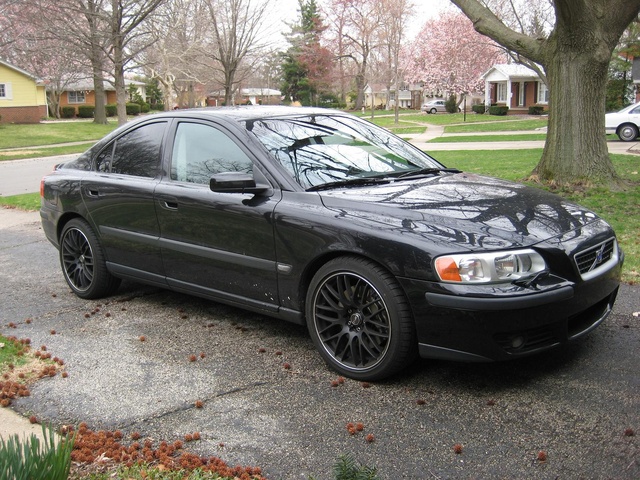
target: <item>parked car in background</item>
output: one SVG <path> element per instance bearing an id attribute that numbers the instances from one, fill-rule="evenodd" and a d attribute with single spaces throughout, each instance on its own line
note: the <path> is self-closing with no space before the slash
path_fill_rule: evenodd
<path id="1" fill-rule="evenodd" d="M 617 112 L 611 113 L 607 113 L 605 116 L 605 128 L 606 134 L 615 134 L 623 141 L 629 142 L 634 141 L 638 138 L 640 130 L 640 101 Z"/>
<path id="2" fill-rule="evenodd" d="M 439 99 L 435 99 L 437 100 L 432 100 L 422 105 L 421 111 L 430 114 L 434 114 L 438 112 L 442 112 L 446 113 L 447 112 L 445 104 L 445 100 Z"/>
<path id="3" fill-rule="evenodd" d="M 574 341 L 596 328 L 612 310 L 624 257 L 611 226 L 591 211 L 540 189 L 449 168 L 386 130 L 348 114 L 323 108 L 257 107 L 179 110 L 145 117 L 120 127 L 75 160 L 63 165 L 42 180 L 42 230 L 58 250 L 63 277 L 80 298 L 93 299 L 113 294 L 123 278 L 198 296 L 305 325 L 317 349 L 328 365 L 343 375 L 360 380 L 379 380 L 404 369 L 418 354 L 426 358 L 471 361 L 507 360 L 537 353 Z"/>

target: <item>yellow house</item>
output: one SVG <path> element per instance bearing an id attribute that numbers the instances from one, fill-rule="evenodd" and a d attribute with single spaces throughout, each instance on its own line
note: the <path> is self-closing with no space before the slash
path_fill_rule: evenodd
<path id="1" fill-rule="evenodd" d="M 45 86 L 43 82 L 24 70 L 0 60 L 0 123 L 37 123 L 42 119 L 47 117 L 47 104 Z"/>

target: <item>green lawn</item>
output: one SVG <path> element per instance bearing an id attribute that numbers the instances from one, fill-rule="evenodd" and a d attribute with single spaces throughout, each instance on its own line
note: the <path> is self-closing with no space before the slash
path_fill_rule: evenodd
<path id="1" fill-rule="evenodd" d="M 89 122 L 83 122 L 76 121 L 72 122 L 64 122 L 33 124 L 29 125 L 15 124 L 0 124 L 0 149 L 28 147 L 35 146 L 60 144 L 63 143 L 84 141 L 88 142 L 97 140 L 113 130 L 117 127 L 117 123 L 113 121 L 106 125 L 100 125 Z"/>

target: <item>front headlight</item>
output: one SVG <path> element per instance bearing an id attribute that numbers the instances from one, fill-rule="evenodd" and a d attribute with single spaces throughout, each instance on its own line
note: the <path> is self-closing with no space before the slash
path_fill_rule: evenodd
<path id="1" fill-rule="evenodd" d="M 435 268 L 440 280 L 445 282 L 462 283 L 492 283 L 509 282 L 537 274 L 547 268 L 545 261 L 538 253 L 530 249 L 516 251 L 462 254 L 448 255 L 436 258 L 435 263 Z"/>

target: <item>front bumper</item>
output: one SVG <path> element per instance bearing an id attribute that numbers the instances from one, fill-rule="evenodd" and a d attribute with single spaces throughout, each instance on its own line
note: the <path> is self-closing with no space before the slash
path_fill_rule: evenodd
<path id="1" fill-rule="evenodd" d="M 552 275 L 534 287 L 528 288 L 513 286 L 468 286 L 400 279 L 412 305 L 418 338 L 420 355 L 424 358 L 469 361 L 500 361 L 535 354 L 577 339 L 595 329 L 611 312 L 617 294 L 622 257 L 618 264 L 605 273 L 591 280 L 573 283 Z"/>

